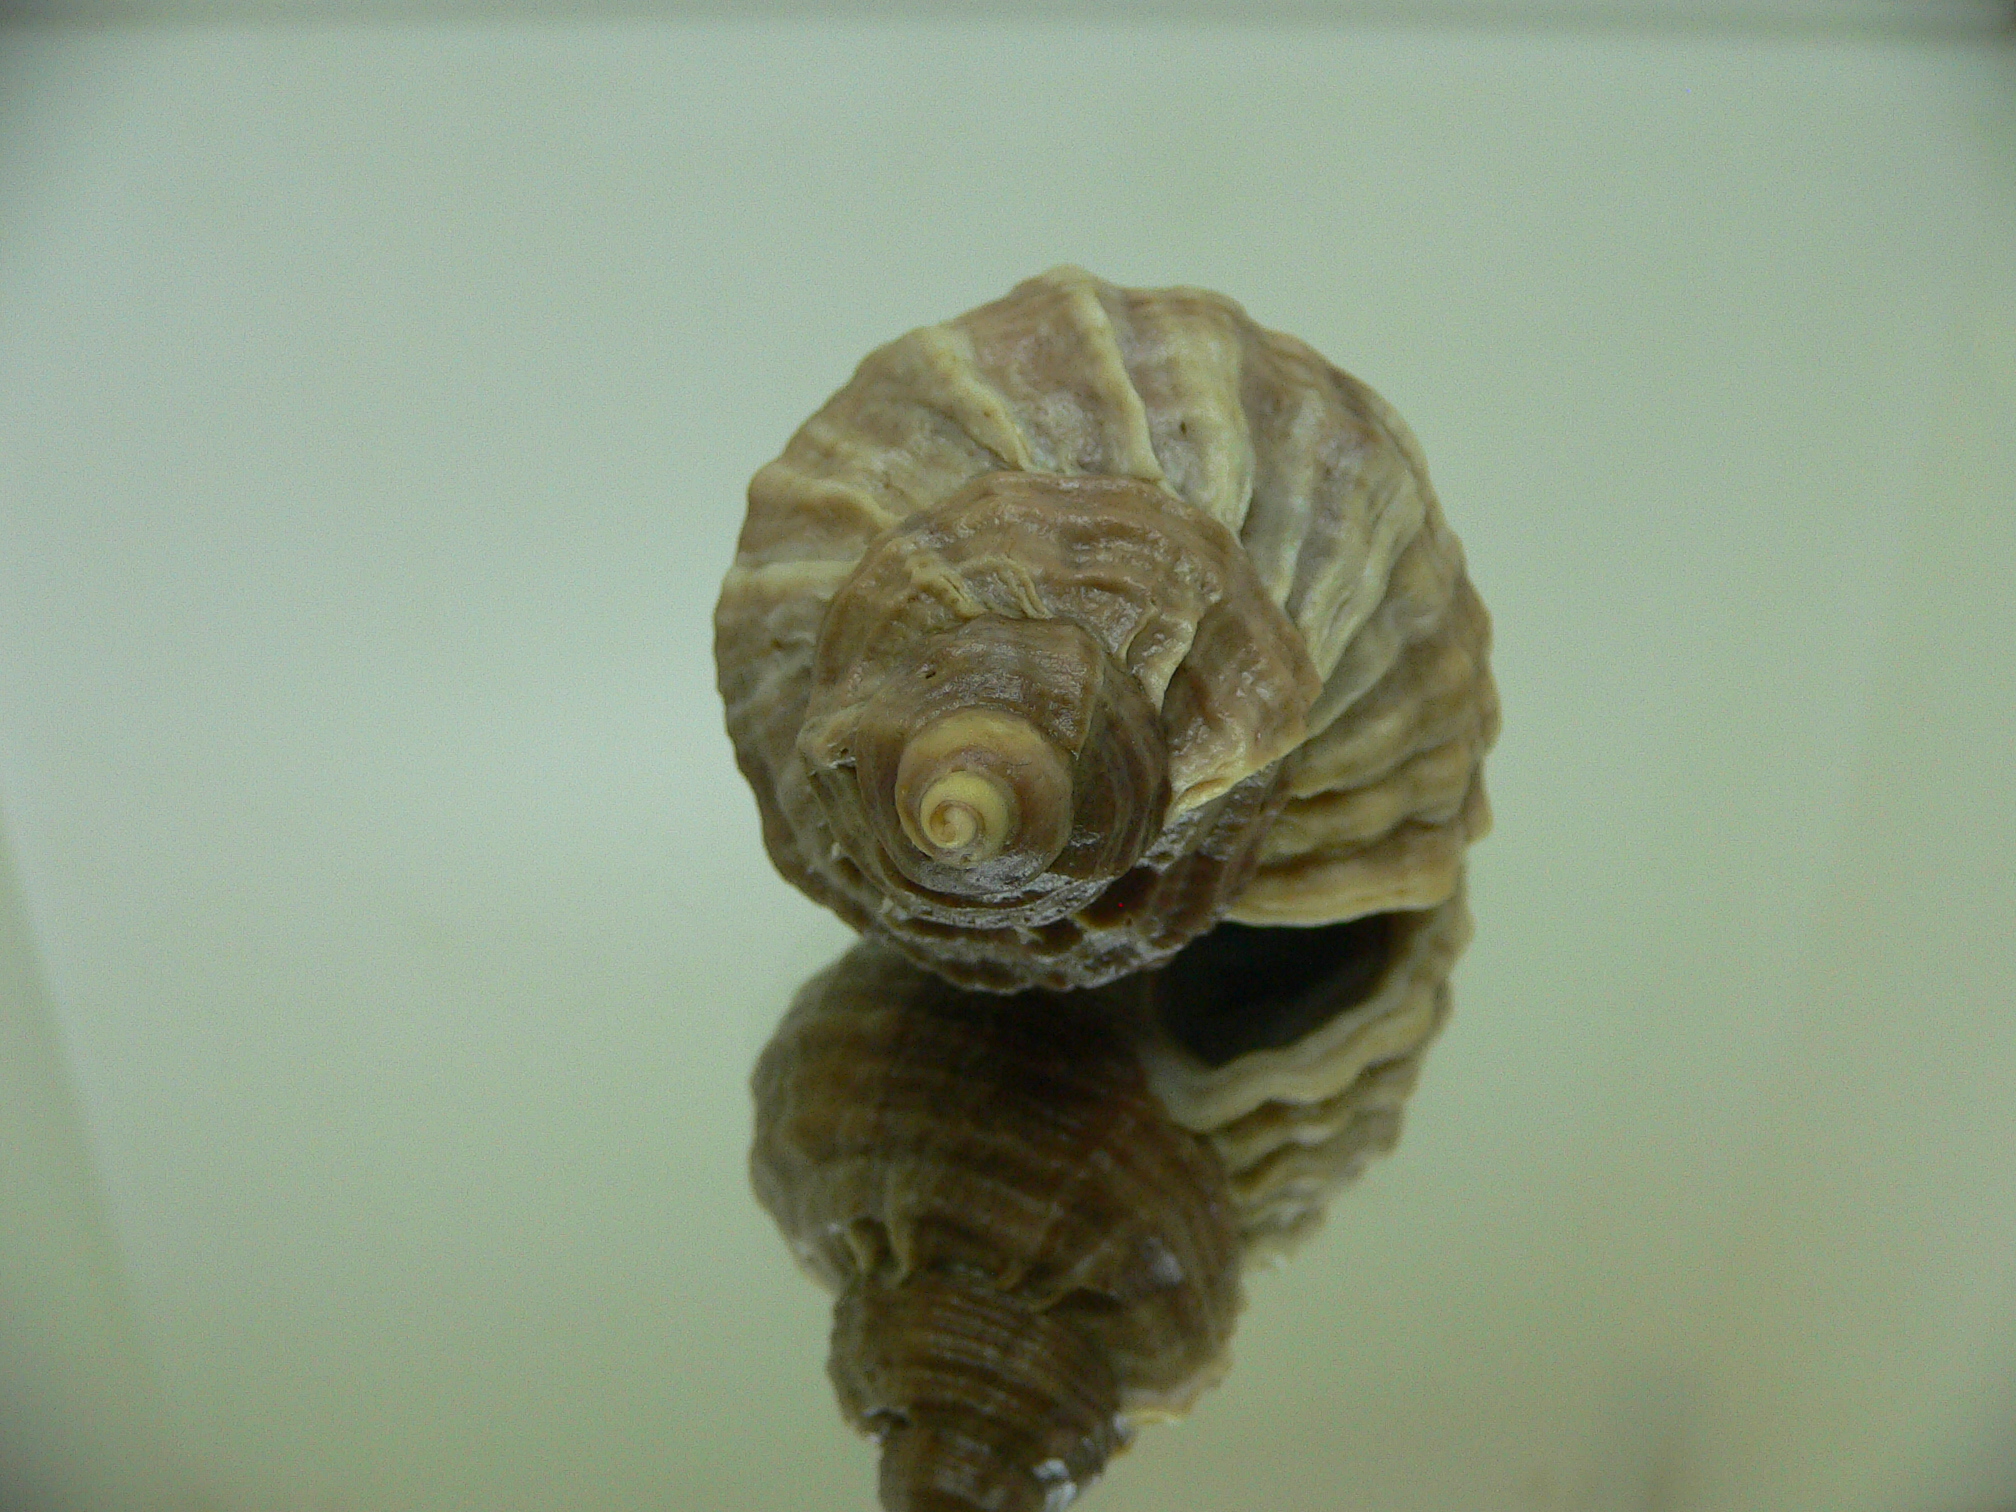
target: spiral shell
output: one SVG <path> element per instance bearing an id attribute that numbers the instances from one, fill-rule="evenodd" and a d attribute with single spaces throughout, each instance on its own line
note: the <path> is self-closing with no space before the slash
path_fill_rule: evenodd
<path id="1" fill-rule="evenodd" d="M 837 1296 L 829 1369 L 846 1417 L 882 1443 L 882 1504 L 892 1512 L 1058 1512 L 1146 1422 L 1178 1416 L 1224 1373 L 1244 1265 L 1277 1258 L 1318 1223 L 1330 1196 L 1398 1138 L 1401 1107 L 1448 1008 L 1448 974 L 1470 927 L 1460 890 L 1436 907 L 1311 929 L 1223 926 L 1180 952 L 1167 968 L 1092 991 L 1005 996 L 955 988 L 871 938 L 805 986 L 756 1067 L 752 1183 L 803 1267 Z"/>
<path id="2" fill-rule="evenodd" d="M 1498 727 L 1485 616 L 1436 501 L 1417 442 L 1384 400 L 1294 339 L 1260 328 L 1232 301 L 1196 289 L 1130 291 L 1064 267 L 1022 284 L 1002 300 L 881 347 L 751 482 L 748 516 L 716 610 L 717 659 L 730 733 L 762 814 L 766 845 L 783 875 L 859 928 L 879 931 L 912 958 L 961 984 L 1000 991 L 1096 985 L 1165 960 L 1221 919 L 1311 925 L 1440 904 L 1454 895 L 1464 846 L 1489 826 L 1479 764 Z"/>

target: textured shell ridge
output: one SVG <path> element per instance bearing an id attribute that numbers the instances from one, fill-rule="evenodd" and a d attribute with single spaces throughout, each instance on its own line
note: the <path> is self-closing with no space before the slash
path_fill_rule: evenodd
<path id="1" fill-rule="evenodd" d="M 1092 282 L 1047 276 L 1025 282 L 1006 298 L 978 308 L 952 323 L 966 328 L 976 367 L 1003 398 L 1031 459 L 1024 470 L 1069 474 L 1092 473 L 1160 482 L 1163 473 L 1151 446 L 1144 407 L 1127 374 L 1112 323 Z"/>
<path id="2" fill-rule="evenodd" d="M 1163 478 L 1173 493 L 1219 520 L 1236 536 L 1242 531 L 1251 501 L 1253 457 L 1243 409 L 1237 398 L 1243 378 L 1243 359 L 1234 321 L 1244 316 L 1226 300 L 1195 300 L 1193 291 L 1162 291 L 1164 298 L 1109 289 L 1103 293 Z"/>

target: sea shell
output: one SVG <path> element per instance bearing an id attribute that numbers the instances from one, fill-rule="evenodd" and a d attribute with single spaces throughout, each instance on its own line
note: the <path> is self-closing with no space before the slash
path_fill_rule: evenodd
<path id="1" fill-rule="evenodd" d="M 1311 929 L 1220 926 L 1164 968 L 1093 991 L 1005 996 L 957 988 L 870 938 L 804 987 L 756 1067 L 752 1183 L 802 1266 L 837 1296 L 829 1368 L 847 1420 L 882 1443 L 882 1504 L 892 1512 L 1058 1512 L 1145 1423 L 1179 1416 L 1224 1372 L 1244 1267 L 1278 1257 L 1319 1222 L 1329 1197 L 1398 1137 L 1401 1106 L 1448 1008 L 1447 975 L 1469 931 L 1461 890 L 1433 908 Z"/>
<path id="2" fill-rule="evenodd" d="M 998 991 L 1095 985 L 1163 961 L 1221 919 L 1313 925 L 1442 903 L 1455 893 L 1464 846 L 1489 825 L 1480 767 L 1499 717 L 1486 661 L 1490 630 L 1411 433 L 1384 400 L 1292 338 L 1260 328 L 1232 301 L 1197 289 L 1125 290 L 1064 267 L 1022 284 L 1002 300 L 881 347 L 751 482 L 748 516 L 716 610 L 716 655 L 730 734 L 761 811 L 766 846 L 784 876 L 859 928 L 879 931 L 912 958 L 961 984 Z"/>

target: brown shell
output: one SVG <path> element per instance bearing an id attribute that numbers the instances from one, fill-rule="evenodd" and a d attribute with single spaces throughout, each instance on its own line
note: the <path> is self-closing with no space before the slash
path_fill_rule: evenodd
<path id="1" fill-rule="evenodd" d="M 1024 283 L 1002 300 L 880 348 L 751 483 L 748 516 L 717 609 L 717 657 L 730 734 L 759 804 L 770 855 L 791 882 L 937 972 L 991 990 L 1096 985 L 1166 959 L 1221 918 L 1311 925 L 1438 904 L 1454 894 L 1463 847 L 1489 824 L 1479 764 L 1498 727 L 1485 617 L 1407 427 L 1377 395 L 1292 338 L 1261 329 L 1227 298 L 1193 289 L 1127 291 L 1065 267 Z"/>
<path id="2" fill-rule="evenodd" d="M 1401 1107 L 1448 1008 L 1448 974 L 1470 930 L 1460 891 L 1438 906 L 1311 929 L 1224 926 L 1187 947 L 1166 967 L 1093 992 L 1001 996 L 958 989 L 870 939 L 804 987 L 755 1071 L 754 1187 L 802 1265 L 837 1296 L 830 1368 L 847 1419 L 882 1442 L 882 1499 L 889 1512 L 1058 1512 L 1143 1422 L 1179 1415 L 1224 1372 L 1243 1265 L 1277 1257 L 1318 1223 L 1330 1196 L 1398 1138 Z"/>
<path id="3" fill-rule="evenodd" d="M 757 1114 L 752 1183 L 803 1267 L 837 1296 L 830 1370 L 847 1419 L 882 1443 L 882 1500 L 889 1512 L 1053 1512 L 1097 1475 L 1137 1421 L 1178 1414 L 1221 1372 L 1239 1298 L 1235 1221 L 1224 1169 L 1202 1140 L 1175 1125 L 1147 1088 L 1131 1019 L 1093 993 L 1042 1000 L 962 991 L 870 941 L 808 984 L 760 1059 L 753 1080 Z"/>

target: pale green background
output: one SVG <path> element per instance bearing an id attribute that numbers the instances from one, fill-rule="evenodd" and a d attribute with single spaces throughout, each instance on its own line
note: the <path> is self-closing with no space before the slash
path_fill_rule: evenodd
<path id="1" fill-rule="evenodd" d="M 1252 1284 L 1232 1375 L 1185 1425 L 1149 1432 L 1085 1504 L 1097 1512 L 1762 1509 L 1983 1512 L 2016 1502 L 2016 55 L 1989 6 L 1897 10 L 1778 6 L 1752 24 L 1566 25 L 1521 31 L 1489 4 L 1410 27 L 1396 5 L 1207 23 L 719 21 L 387 19 L 398 7 L 324 8 L 302 22 L 0 30 L 0 1508 L 284 1512 L 870 1508 L 872 1454 L 841 1427 L 823 1372 L 825 1309 L 746 1192 L 747 1069 L 793 987 L 847 938 L 768 870 L 712 692 L 708 616 L 751 473 L 872 345 L 1068 259 L 1121 282 L 1219 287 L 1378 386 L 1414 424 L 1495 621 L 1506 730 L 1489 769 L 1499 823 L 1473 868 L 1479 931 L 1403 1142 L 1291 1265 Z"/>

